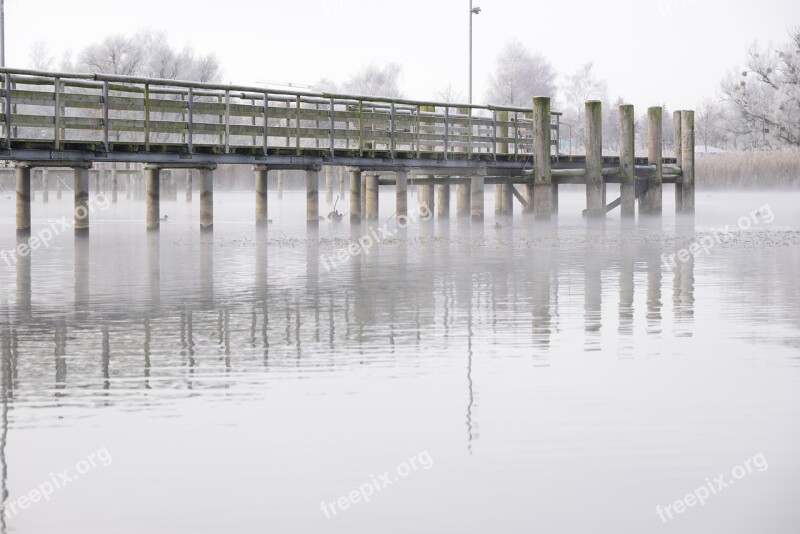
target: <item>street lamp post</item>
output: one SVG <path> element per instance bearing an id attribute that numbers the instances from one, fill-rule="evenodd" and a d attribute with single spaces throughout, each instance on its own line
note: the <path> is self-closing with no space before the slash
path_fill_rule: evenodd
<path id="1" fill-rule="evenodd" d="M 473 15 L 478 15 L 481 11 L 481 7 L 473 7 L 473 0 L 470 0 L 469 27 L 469 82 L 468 103 L 472 105 L 473 98 L 472 81 L 473 77 L 472 73 L 473 67 Z"/>
<path id="2" fill-rule="evenodd" d="M 4 4 L 4 0 L 0 0 L 0 67 L 5 67 L 5 23 Z"/>

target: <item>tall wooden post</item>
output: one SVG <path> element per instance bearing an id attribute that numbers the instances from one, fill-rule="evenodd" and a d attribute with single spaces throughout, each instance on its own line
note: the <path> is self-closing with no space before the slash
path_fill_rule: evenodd
<path id="1" fill-rule="evenodd" d="M 396 172 L 396 217 L 398 220 L 402 217 L 408 217 L 408 198 L 407 194 L 408 188 L 408 169 L 401 169 Z"/>
<path id="2" fill-rule="evenodd" d="M 365 203 L 366 209 L 366 220 L 371 221 L 377 221 L 379 218 L 379 180 L 380 176 L 377 174 L 368 174 L 366 178 L 366 199 Z"/>
<path id="3" fill-rule="evenodd" d="M 477 170 L 476 174 L 471 177 L 471 218 L 474 224 L 483 224 L 484 218 L 484 194 L 486 170 L 486 165 L 480 165 Z"/>
<path id="4" fill-rule="evenodd" d="M 111 187 L 112 191 L 112 204 L 116 204 L 118 200 L 118 179 L 116 170 L 117 169 L 113 168 L 110 170 L 112 178 L 111 177 L 112 185 Z"/>
<path id="5" fill-rule="evenodd" d="M 419 212 L 420 216 L 428 215 L 433 216 L 435 212 L 435 191 L 433 183 L 421 185 L 418 190 L 418 196 Z M 432 182 L 435 178 L 432 174 L 422 177 Z"/>
<path id="6" fill-rule="evenodd" d="M 156 166 L 145 166 L 146 208 L 146 223 L 148 231 L 158 231 L 160 223 L 160 168 Z"/>
<path id="7" fill-rule="evenodd" d="M 635 156 L 634 109 L 634 105 L 622 105 L 619 107 L 620 127 L 620 159 L 621 181 L 620 191 L 621 205 L 621 215 L 623 219 L 631 219 L 635 218 Z"/>
<path id="8" fill-rule="evenodd" d="M 74 228 L 76 234 L 83 234 L 88 233 L 90 220 L 89 217 L 89 168 L 74 168 Z"/>
<path id="9" fill-rule="evenodd" d="M 536 219 L 543 220 L 550 220 L 552 213 L 552 186 L 551 163 L 550 97 L 534 97 L 533 102 L 533 140 L 534 175 L 533 202 L 533 212 Z"/>
<path id="10" fill-rule="evenodd" d="M 602 105 L 600 101 L 588 101 L 585 105 L 585 131 L 586 159 L 586 185 L 587 219 L 596 219 L 605 218 L 605 206 L 603 202 L 602 151 Z"/>
<path id="11" fill-rule="evenodd" d="M 661 107 L 650 107 L 648 110 L 648 164 L 655 167 L 655 172 L 648 177 L 647 185 L 640 203 L 640 215 L 644 214 L 656 216 L 660 215 L 662 211 L 662 129 L 662 117 L 663 111 Z"/>
<path id="12" fill-rule="evenodd" d="M 16 229 L 18 235 L 27 235 L 31 233 L 31 167 L 26 164 L 18 164 L 15 169 L 16 179 Z"/>
<path id="13" fill-rule="evenodd" d="M 362 216 L 361 207 L 361 191 L 362 173 L 360 169 L 356 168 L 349 168 L 350 182 L 350 224 L 360 224 Z"/>
<path id="14" fill-rule="evenodd" d="M 682 182 L 682 214 L 694 214 L 695 210 L 695 122 L 694 111 L 686 110 L 681 112 L 681 137 L 682 141 L 681 156 Z"/>
<path id="15" fill-rule="evenodd" d="M 256 225 L 262 227 L 268 225 L 268 172 L 267 168 L 262 166 L 255 166 L 253 169 L 255 173 L 256 214 Z"/>
<path id="16" fill-rule="evenodd" d="M 214 190 L 214 170 L 210 168 L 205 168 L 200 170 L 201 175 L 199 192 L 200 202 L 200 221 L 201 231 L 211 232 L 213 229 L 214 198 L 213 200 Z"/>
<path id="17" fill-rule="evenodd" d="M 471 213 L 471 184 L 458 184 L 456 187 L 456 214 L 458 218 L 463 218 L 470 217 Z"/>
<path id="18" fill-rule="evenodd" d="M 681 133 L 682 123 L 682 111 L 676 110 L 673 114 L 673 151 L 677 166 L 682 166 L 682 137 Z M 675 185 L 675 204 L 676 214 L 682 213 L 682 204 L 683 200 L 682 195 L 682 181 L 680 178 Z"/>
<path id="19" fill-rule="evenodd" d="M 318 227 L 319 223 L 319 175 L 321 168 L 320 166 L 312 166 L 306 169 L 307 210 L 307 225 L 310 227 Z"/>
<path id="20" fill-rule="evenodd" d="M 450 214 L 450 189 L 449 176 L 445 178 L 446 182 L 438 185 L 437 188 L 438 195 L 437 214 L 437 218 L 440 220 L 445 221 L 449 220 Z"/>

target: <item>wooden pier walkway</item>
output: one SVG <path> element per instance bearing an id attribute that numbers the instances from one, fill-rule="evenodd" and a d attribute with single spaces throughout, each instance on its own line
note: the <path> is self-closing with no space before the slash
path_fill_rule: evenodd
<path id="1" fill-rule="evenodd" d="M 377 218 L 379 186 L 395 186 L 397 194 L 398 217 L 407 216 L 407 185 L 423 187 L 423 198 L 432 198 L 436 185 L 449 204 L 450 186 L 457 185 L 458 215 L 470 214 L 475 223 L 484 220 L 484 186 L 495 184 L 496 213 L 512 215 L 514 197 L 535 219 L 551 220 L 558 211 L 558 185 L 585 184 L 589 219 L 605 218 L 606 211 L 620 205 L 622 217 L 634 217 L 637 198 L 640 215 L 661 215 L 663 183 L 675 184 L 677 211 L 690 214 L 694 211 L 694 112 L 675 111 L 675 158 L 662 158 L 662 107 L 648 108 L 648 158 L 634 158 L 634 106 L 620 106 L 620 156 L 602 156 L 602 103 L 586 102 L 586 156 L 559 155 L 560 113 L 550 111 L 550 98 L 534 97 L 531 108 L 470 105 L 283 90 L 118 76 L 45 72 L 0 68 L 2 115 L 1 160 L 15 162 L 18 233 L 31 233 L 31 170 L 35 168 L 72 168 L 75 173 L 75 231 L 81 233 L 89 230 L 89 171 L 95 163 L 144 163 L 148 229 L 158 230 L 161 172 L 166 169 L 199 169 L 201 229 L 213 228 L 213 172 L 219 164 L 252 165 L 256 179 L 256 224 L 267 224 L 267 186 L 270 170 L 299 169 L 307 171 L 308 225 L 319 224 L 319 171 L 328 164 L 350 168 L 350 223 Z M 606 183 L 621 183 L 621 198 L 607 205 L 604 192 Z"/>

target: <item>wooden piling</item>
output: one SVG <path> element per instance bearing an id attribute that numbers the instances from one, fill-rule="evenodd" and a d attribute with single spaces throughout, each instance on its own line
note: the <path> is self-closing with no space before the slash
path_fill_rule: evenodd
<path id="1" fill-rule="evenodd" d="M 662 120 L 663 109 L 659 106 L 648 108 L 648 164 L 655 167 L 656 171 L 648 177 L 643 195 L 640 202 L 640 215 L 644 214 L 655 216 L 659 216 L 662 211 L 662 129 L 663 125 Z"/>
<path id="2" fill-rule="evenodd" d="M 284 171 L 279 171 L 278 177 L 277 190 L 277 197 L 279 201 L 283 198 L 284 182 Z"/>
<path id="3" fill-rule="evenodd" d="M 536 219 L 541 220 L 550 220 L 552 213 L 552 187 L 551 164 L 551 154 L 550 97 L 534 97 L 533 102 L 533 137 L 534 183 L 532 200 L 533 212 Z"/>
<path id="4" fill-rule="evenodd" d="M 693 215 L 695 211 L 695 122 L 694 111 L 685 110 L 681 112 L 681 159 L 682 181 L 682 213 L 686 215 Z"/>
<path id="5" fill-rule="evenodd" d="M 27 235 L 31 233 L 31 167 L 24 164 L 16 165 L 15 173 L 16 177 L 16 229 L 18 235 Z"/>
<path id="6" fill-rule="evenodd" d="M 200 203 L 200 223 L 201 231 L 213 231 L 213 222 L 214 202 L 213 198 L 214 190 L 214 171 L 209 168 L 199 170 L 201 174 L 199 191 Z"/>
<path id="7" fill-rule="evenodd" d="M 366 178 L 366 198 L 365 205 L 366 209 L 365 218 L 369 221 L 377 221 L 379 218 L 379 180 L 380 176 L 376 174 L 368 174 Z"/>
<path id="8" fill-rule="evenodd" d="M 49 178 L 47 169 L 42 169 L 42 181 L 43 203 L 49 203 L 49 195 L 48 178 Z"/>
<path id="9" fill-rule="evenodd" d="M 483 224 L 484 218 L 484 191 L 486 171 L 485 165 L 481 165 L 478 169 L 476 174 L 471 177 L 471 218 L 474 224 Z"/>
<path id="10" fill-rule="evenodd" d="M 89 176 L 90 172 L 88 168 L 74 168 L 74 229 L 76 234 L 85 234 L 89 232 L 90 223 L 89 200 Z"/>
<path id="11" fill-rule="evenodd" d="M 110 170 L 111 174 L 111 179 L 112 183 L 111 187 L 112 191 L 112 204 L 116 204 L 118 200 L 118 179 L 116 169 L 113 168 Z"/>
<path id="12" fill-rule="evenodd" d="M 471 184 L 458 184 L 456 187 L 456 216 L 459 218 L 466 218 L 471 216 Z"/>
<path id="13" fill-rule="evenodd" d="M 193 179 L 194 169 L 187 169 L 186 172 L 185 197 L 185 203 L 193 203 Z"/>
<path id="14" fill-rule="evenodd" d="M 268 171 L 265 167 L 254 167 L 255 177 L 256 214 L 256 225 L 262 227 L 268 225 Z"/>
<path id="15" fill-rule="evenodd" d="M 350 181 L 350 224 L 360 224 L 362 219 L 361 204 L 361 191 L 362 173 L 360 169 L 352 168 L 349 169 Z"/>
<path id="16" fill-rule="evenodd" d="M 437 195 L 438 199 L 437 206 L 437 216 L 439 220 L 445 221 L 449 220 L 450 214 L 450 184 L 446 182 L 437 186 Z"/>
<path id="17" fill-rule="evenodd" d="M 682 120 L 681 110 L 676 110 L 673 114 L 673 152 L 678 166 L 682 166 L 682 136 L 681 134 Z M 675 183 L 675 204 L 676 214 L 682 213 L 682 204 L 683 200 L 682 195 L 682 180 Z"/>
<path id="18" fill-rule="evenodd" d="M 401 169 L 396 172 L 396 216 L 398 220 L 402 217 L 408 218 L 408 198 L 407 194 L 408 188 L 408 169 Z"/>
<path id="19" fill-rule="evenodd" d="M 435 212 L 435 190 L 433 184 L 427 184 L 419 186 L 418 203 L 418 212 L 421 217 L 429 216 L 432 218 Z M 424 177 L 433 181 L 435 177 L 431 175 Z"/>
<path id="20" fill-rule="evenodd" d="M 152 166 L 145 166 L 145 173 L 146 203 L 146 223 L 148 231 L 158 231 L 160 223 L 160 168 Z"/>
<path id="21" fill-rule="evenodd" d="M 620 132 L 620 161 L 621 183 L 620 187 L 621 209 L 621 217 L 624 219 L 631 219 L 635 218 L 635 136 L 634 131 L 635 113 L 633 105 L 621 105 L 619 108 Z"/>
<path id="22" fill-rule="evenodd" d="M 307 210 L 307 225 L 310 227 L 318 227 L 319 223 L 319 175 L 321 168 L 320 166 L 312 166 L 306 169 Z"/>
<path id="23" fill-rule="evenodd" d="M 586 183 L 587 219 L 596 219 L 605 218 L 605 206 L 603 202 L 602 151 L 602 103 L 598 101 L 588 101 L 585 105 L 585 134 L 586 156 Z"/>
<path id="24" fill-rule="evenodd" d="M 514 199 L 513 190 L 514 184 L 508 183 L 501 186 L 502 203 L 502 214 L 509 222 L 513 221 L 514 207 Z"/>

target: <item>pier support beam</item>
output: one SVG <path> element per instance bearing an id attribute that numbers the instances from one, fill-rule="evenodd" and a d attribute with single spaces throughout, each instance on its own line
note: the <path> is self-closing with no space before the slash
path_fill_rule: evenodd
<path id="1" fill-rule="evenodd" d="M 484 218 L 484 191 L 486 171 L 486 165 L 481 165 L 478 169 L 477 173 L 471 177 L 471 218 L 474 224 L 483 224 Z"/>
<path id="2" fill-rule="evenodd" d="M 319 226 L 319 174 L 322 166 L 311 166 L 306 169 L 307 208 L 307 226 L 315 228 Z"/>
<path id="3" fill-rule="evenodd" d="M 350 177 L 350 225 L 357 225 L 361 223 L 362 216 L 361 207 L 361 191 L 362 173 L 360 169 L 354 168 L 349 168 L 348 170 Z"/>
<path id="4" fill-rule="evenodd" d="M 200 209 L 200 223 L 201 231 L 208 232 L 213 231 L 213 222 L 214 202 L 213 198 L 214 190 L 214 170 L 209 168 L 200 169 L 201 176 L 199 185 Z"/>
<path id="5" fill-rule="evenodd" d="M 444 183 L 437 186 L 438 190 L 438 196 L 437 215 L 439 220 L 446 221 L 450 218 L 450 183 Z"/>
<path id="6" fill-rule="evenodd" d="M 456 214 L 458 218 L 466 218 L 471 216 L 471 184 L 460 184 L 456 186 Z"/>
<path id="7" fill-rule="evenodd" d="M 402 217 L 407 218 L 408 214 L 408 169 L 402 169 L 396 172 L 396 217 L 398 220 Z"/>
<path id="8" fill-rule="evenodd" d="M 89 178 L 90 172 L 88 168 L 76 168 L 74 171 L 74 230 L 76 235 L 86 235 L 89 231 L 90 223 L 89 200 Z"/>
<path id="9" fill-rule="evenodd" d="M 29 235 L 31 232 L 31 167 L 26 164 L 18 164 L 15 169 L 16 181 L 16 229 L 18 235 Z"/>
<path id="10" fill-rule="evenodd" d="M 427 184 L 418 186 L 418 212 L 421 217 L 433 217 L 435 213 L 435 186 L 432 184 Z M 433 181 L 435 177 L 431 175 L 424 177 Z"/>
<path id="11" fill-rule="evenodd" d="M 682 171 L 682 190 L 681 213 L 692 215 L 695 211 L 695 122 L 694 111 L 686 110 L 681 111 L 681 158 L 680 163 Z"/>
<path id="12" fill-rule="evenodd" d="M 620 159 L 621 181 L 620 189 L 621 207 L 621 218 L 630 220 L 635 218 L 635 141 L 634 126 L 635 118 L 634 105 L 622 105 L 619 107 L 620 133 Z"/>
<path id="13" fill-rule="evenodd" d="M 146 223 L 148 231 L 158 231 L 160 222 L 160 168 L 153 166 L 145 166 L 145 173 L 146 201 Z"/>
<path id="14" fill-rule="evenodd" d="M 365 202 L 366 212 L 365 216 L 367 221 L 377 221 L 379 218 L 379 180 L 380 176 L 376 174 L 368 174 L 366 178 L 366 197 Z"/>
<path id="15" fill-rule="evenodd" d="M 585 105 L 585 116 L 586 178 L 587 219 L 596 219 L 605 218 L 605 205 L 603 201 L 602 150 L 602 105 L 600 101 L 587 101 Z"/>
<path id="16" fill-rule="evenodd" d="M 268 169 L 257 166 L 253 168 L 255 175 L 256 217 L 256 225 L 260 227 L 268 226 Z"/>
<path id="17" fill-rule="evenodd" d="M 552 214 L 552 187 L 551 164 L 551 154 L 550 97 L 534 97 L 533 102 L 533 136 L 534 182 L 532 203 L 534 216 L 538 220 L 550 221 Z"/>
<path id="18" fill-rule="evenodd" d="M 650 107 L 648 110 L 648 164 L 656 167 L 655 173 L 650 176 L 647 181 L 646 187 L 640 200 L 640 215 L 645 215 L 660 216 L 662 211 L 662 115 L 663 111 L 661 107 Z"/>
<path id="19" fill-rule="evenodd" d="M 673 114 L 673 151 L 676 163 L 679 167 L 682 165 L 682 141 L 681 128 L 682 124 L 681 111 L 677 110 Z M 676 214 L 680 214 L 682 211 L 682 177 L 675 184 L 675 204 Z"/>

